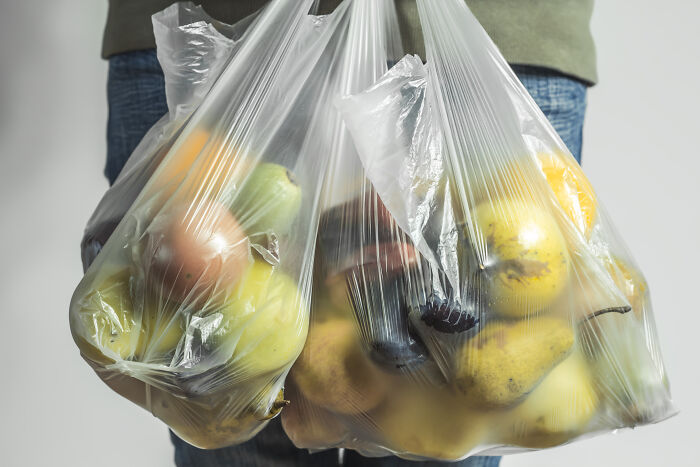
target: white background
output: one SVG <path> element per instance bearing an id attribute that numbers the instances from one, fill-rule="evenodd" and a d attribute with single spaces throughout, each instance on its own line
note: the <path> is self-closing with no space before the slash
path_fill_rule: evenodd
<path id="1" fill-rule="evenodd" d="M 52 466 L 153 467 L 174 465 L 165 426 L 138 407 L 112 393 L 81 360 L 69 333 L 67 312 L 70 296 L 81 275 L 78 244 L 84 224 L 107 185 L 102 175 L 105 154 L 106 94 L 106 63 L 99 59 L 100 38 L 107 7 L 106 0 L 2 0 L 0 14 L 0 369 L 0 466 Z M 695 294 L 700 294 L 698 242 L 700 238 L 699 128 L 698 60 L 700 3 L 683 0 L 651 1 L 607 0 L 597 2 L 593 25 L 599 53 L 601 83 L 590 91 L 584 143 L 584 167 L 650 282 L 659 331 L 679 415 L 659 425 L 604 436 L 565 447 L 505 458 L 503 466 L 699 466 L 698 420 L 700 416 L 699 365 L 700 315 Z"/>

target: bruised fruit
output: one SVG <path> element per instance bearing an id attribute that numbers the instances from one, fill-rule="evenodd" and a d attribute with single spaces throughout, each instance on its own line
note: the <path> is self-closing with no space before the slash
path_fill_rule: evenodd
<path id="1" fill-rule="evenodd" d="M 203 202 L 197 204 L 179 207 L 156 218 L 148 230 L 148 242 L 144 254 L 146 260 L 150 262 L 154 286 L 161 286 L 163 296 L 200 305 L 219 295 L 238 280 L 250 262 L 247 238 L 236 220 L 224 206 L 215 202 Z"/>
<path id="2" fill-rule="evenodd" d="M 381 375 L 364 354 L 360 345 L 354 324 L 348 320 L 333 319 L 322 323 L 314 324 L 311 328 L 303 351 L 292 369 L 291 374 L 301 393 L 310 401 L 326 409 L 343 414 L 354 414 L 368 411 L 378 405 L 385 396 L 385 388 Z"/>
<path id="3" fill-rule="evenodd" d="M 426 325 L 442 333 L 459 333 L 467 331 L 475 327 L 479 321 L 476 310 L 472 304 L 462 305 L 450 299 L 444 298 L 440 298 L 433 294 L 429 296 L 425 304 L 419 307 L 420 318 Z"/>
<path id="4" fill-rule="evenodd" d="M 300 211 L 302 198 L 302 192 L 291 171 L 283 166 L 272 163 L 262 163 L 253 169 L 245 180 L 239 192 L 234 194 L 231 204 L 231 209 L 240 221 L 246 232 L 250 235 L 271 231 L 278 235 L 283 235 L 287 233 Z"/>
<path id="5" fill-rule="evenodd" d="M 386 370 L 399 370 L 416 367 L 425 361 L 428 352 L 419 340 L 409 329 L 408 310 L 404 302 L 406 295 L 402 277 L 385 277 L 380 266 L 376 263 L 369 263 L 364 266 L 353 268 L 346 273 L 347 283 L 347 294 L 351 303 L 357 322 L 361 324 L 362 344 L 374 363 Z"/>
<path id="6" fill-rule="evenodd" d="M 597 410 L 598 398 L 594 389 L 591 373 L 583 356 L 578 352 L 574 352 L 551 371 L 522 403 L 512 410 L 511 416 L 514 421 L 506 443 L 531 448 L 542 448 L 554 446 L 562 443 L 582 432 Z"/>
<path id="7" fill-rule="evenodd" d="M 466 342 L 458 357 L 455 382 L 457 387 L 476 407 L 506 407 L 515 403 L 532 390 L 547 373 L 569 353 L 574 341 L 574 333 L 567 323 L 559 319 L 548 317 L 541 317 L 518 321 L 493 321 L 484 326 L 476 336 Z"/>
<path id="8" fill-rule="evenodd" d="M 229 365 L 235 372 L 242 372 L 249 376 L 279 371 L 292 364 L 301 351 L 305 341 L 308 327 L 308 311 L 294 281 L 281 271 L 260 260 L 256 260 L 250 265 L 226 300 L 225 304 L 214 312 L 221 320 L 212 340 L 214 348 L 219 352 L 232 353 Z"/>
<path id="9" fill-rule="evenodd" d="M 537 161 L 539 166 L 561 207 L 577 228 L 588 237 L 597 215 L 597 199 L 592 187 L 580 166 L 572 157 L 561 153 L 549 152 L 537 154 Z"/>
<path id="10" fill-rule="evenodd" d="M 488 277 L 489 305 L 492 310 L 506 317 L 522 318 L 541 310 L 551 303 L 564 289 L 568 281 L 570 266 L 570 260 L 566 242 L 554 218 L 544 209 L 533 203 L 516 200 L 503 200 L 483 203 L 476 208 L 475 221 L 486 243 L 484 251 L 480 253 L 480 267 Z"/>

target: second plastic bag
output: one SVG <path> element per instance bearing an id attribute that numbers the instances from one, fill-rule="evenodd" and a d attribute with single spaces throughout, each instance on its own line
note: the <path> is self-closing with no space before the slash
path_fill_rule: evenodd
<path id="1" fill-rule="evenodd" d="M 293 406 L 282 416 L 285 429 L 296 445 L 313 449 L 344 446 L 372 456 L 394 454 L 410 459 L 456 460 L 478 453 L 498 454 L 554 446 L 588 434 L 659 421 L 674 413 L 652 317 L 646 283 L 608 221 L 586 177 L 462 0 L 417 0 L 428 53 L 426 66 L 416 57 L 405 57 L 371 88 L 340 103 L 363 165 L 332 179 L 337 196 L 323 213 L 320 225 L 311 324 L 305 348 L 290 372 Z"/>

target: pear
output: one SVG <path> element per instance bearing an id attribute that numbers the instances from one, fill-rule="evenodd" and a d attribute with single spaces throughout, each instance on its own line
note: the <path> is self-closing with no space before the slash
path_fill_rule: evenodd
<path id="1" fill-rule="evenodd" d="M 641 271 L 632 264 L 619 257 L 614 257 L 610 260 L 606 261 L 606 267 L 610 273 L 615 283 L 625 296 L 629 302 L 635 315 L 639 320 L 643 320 L 646 301 L 647 301 L 648 285 Z"/>
<path id="2" fill-rule="evenodd" d="M 476 208 L 474 218 L 477 226 L 485 242 L 485 247 L 480 254 L 480 267 L 488 277 L 489 301 L 490 308 L 506 317 L 522 318 L 545 308 L 560 294 L 567 284 L 571 262 L 565 240 L 554 218 L 543 208 L 533 203 L 520 200 L 503 199 L 483 203 Z"/>
<path id="3" fill-rule="evenodd" d="M 302 199 L 302 191 L 290 170 L 280 165 L 272 163 L 262 163 L 253 169 L 244 181 L 239 193 L 235 194 L 231 208 L 235 215 L 249 235 L 261 233 L 272 232 L 279 236 L 286 234 L 299 213 Z"/>
<path id="4" fill-rule="evenodd" d="M 200 449 L 218 449 L 247 441 L 265 427 L 269 420 L 277 415 L 282 407 L 288 404 L 280 390 L 270 393 L 266 391 L 258 395 L 270 400 L 266 405 L 268 410 L 256 408 L 258 400 L 248 405 L 243 404 L 242 393 L 226 393 L 215 395 L 210 395 L 204 400 L 195 400 L 179 397 L 152 386 L 149 410 L 157 417 L 164 421 L 178 436 Z"/>
<path id="5" fill-rule="evenodd" d="M 282 371 L 292 364 L 302 350 L 308 329 L 308 309 L 293 280 L 279 270 L 261 260 L 256 260 L 249 267 L 222 306 L 216 310 L 216 317 L 221 319 L 212 341 L 212 350 L 226 354 L 231 351 L 230 367 L 249 376 Z"/>
<path id="6" fill-rule="evenodd" d="M 282 412 L 281 419 L 283 429 L 295 446 L 301 449 L 325 449 L 340 446 L 349 433 L 338 416 L 310 402 L 299 393 L 293 382 L 288 381 L 286 392 L 290 400 L 290 405 Z"/>
<path id="7" fill-rule="evenodd" d="M 477 407 L 507 407 L 517 402 L 533 389 L 542 378 L 569 353 L 574 341 L 574 333 L 566 322 L 552 317 L 541 317 L 518 321 L 493 321 L 484 326 L 478 334 L 468 341 L 458 355 L 457 370 L 455 381 L 456 387 Z"/>
<path id="8" fill-rule="evenodd" d="M 596 390 L 606 410 L 606 416 L 618 426 L 631 426 L 660 420 L 671 413 L 670 393 L 665 371 L 658 355 L 654 353 L 655 349 L 648 347 L 648 336 L 645 323 L 639 320 L 631 312 L 625 315 L 610 313 L 580 324 L 580 330 L 596 381 Z"/>
<path id="9" fill-rule="evenodd" d="M 479 446 L 489 441 L 489 429 L 497 421 L 498 413 L 481 411 L 467 406 L 458 394 L 454 394 L 446 387 L 423 385 L 409 379 L 404 378 L 402 383 L 397 379 L 391 390 L 391 397 L 369 414 L 381 438 L 380 444 L 400 457 L 413 460 L 434 459 L 452 461 L 462 458 Z"/>
<path id="10" fill-rule="evenodd" d="M 506 437 L 509 444 L 531 448 L 544 448 L 560 444 L 583 432 L 596 412 L 598 405 L 598 398 L 586 360 L 579 352 L 574 352 L 552 370 L 522 403 L 512 410 L 511 416 L 513 420 L 511 431 Z"/>
<path id="11" fill-rule="evenodd" d="M 359 340 L 359 336 L 351 320 L 333 319 L 312 326 L 304 349 L 292 370 L 291 374 L 301 393 L 310 401 L 326 409 L 343 414 L 354 414 L 368 411 L 378 405 L 385 396 L 385 386 L 381 375 L 362 351 Z"/>
<path id="12" fill-rule="evenodd" d="M 179 309 L 178 305 L 168 301 L 159 303 L 151 296 L 147 301 L 143 319 L 144 337 L 140 346 L 140 361 L 147 363 L 168 363 L 170 357 L 176 349 L 185 332 L 186 326 L 186 320 L 183 311 Z"/>
<path id="13" fill-rule="evenodd" d="M 72 321 L 71 328 L 76 342 L 83 353 L 93 360 L 104 363 L 133 358 L 137 351 L 143 334 L 141 324 L 134 316 L 134 309 L 129 288 L 130 276 L 128 270 L 124 270 L 110 276 L 99 282 L 98 286 L 84 297 L 78 301 L 79 311 L 71 316 Z"/>

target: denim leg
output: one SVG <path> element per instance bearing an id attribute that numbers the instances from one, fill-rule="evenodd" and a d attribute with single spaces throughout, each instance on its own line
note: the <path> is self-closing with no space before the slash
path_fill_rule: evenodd
<path id="1" fill-rule="evenodd" d="M 513 69 L 521 81 L 576 159 L 581 163 L 582 135 L 586 104 L 587 87 L 582 82 L 542 68 L 528 66 L 514 65 Z"/>
<path id="2" fill-rule="evenodd" d="M 148 130 L 168 111 L 165 93 L 163 73 L 157 59 L 155 50 L 147 50 L 119 54 L 110 58 L 107 90 L 109 107 L 107 135 L 107 158 L 104 174 L 112 185 L 131 154 Z"/>

